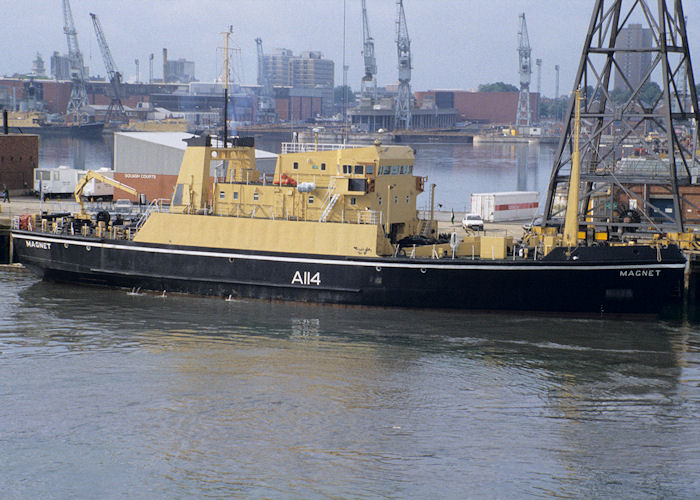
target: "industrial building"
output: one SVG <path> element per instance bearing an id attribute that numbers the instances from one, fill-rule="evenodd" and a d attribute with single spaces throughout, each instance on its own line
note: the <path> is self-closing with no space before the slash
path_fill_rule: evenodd
<path id="1" fill-rule="evenodd" d="M 192 134 L 180 132 L 119 132 L 114 134 L 114 179 L 132 187 L 149 200 L 162 199 L 170 199 L 176 182 L 186 147 L 185 139 L 191 138 Z M 257 167 L 261 172 L 274 173 L 277 156 L 276 154 L 256 149 L 255 154 Z M 115 198 L 126 198 L 136 202 L 136 197 L 127 194 L 115 192 Z M 210 174 L 212 182 L 216 173 L 214 166 Z"/>
<path id="2" fill-rule="evenodd" d="M 457 114 L 457 121 L 464 121 L 488 124 L 510 125 L 515 123 L 519 96 L 519 92 L 476 92 L 461 90 L 430 90 L 415 93 L 417 105 L 419 108 L 426 99 L 432 99 L 438 110 L 455 108 Z M 530 92 L 529 97 L 533 123 L 539 122 L 538 108 L 539 94 Z"/>

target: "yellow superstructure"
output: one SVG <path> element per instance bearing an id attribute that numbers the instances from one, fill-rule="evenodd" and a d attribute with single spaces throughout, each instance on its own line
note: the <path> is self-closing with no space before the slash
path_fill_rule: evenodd
<path id="1" fill-rule="evenodd" d="M 300 151 L 279 155 L 274 175 L 268 179 L 256 169 L 253 145 L 242 139 L 232 147 L 213 148 L 207 138 L 192 140 L 186 151 L 171 202 L 170 213 L 152 214 L 135 237 L 135 241 L 227 248 L 319 254 L 361 256 L 391 255 L 396 249 L 395 244 L 403 238 L 420 234 L 435 236 L 437 226 L 434 221 L 420 221 L 416 207 L 417 196 L 423 191 L 423 177 L 413 175 L 414 152 L 409 146 L 385 146 L 378 143 L 371 146 L 325 150 L 317 145 L 296 145 Z M 218 173 L 212 186 L 209 181 L 211 168 Z"/>

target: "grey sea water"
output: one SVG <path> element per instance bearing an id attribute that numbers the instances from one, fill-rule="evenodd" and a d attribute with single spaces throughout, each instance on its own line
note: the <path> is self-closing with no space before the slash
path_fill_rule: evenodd
<path id="1" fill-rule="evenodd" d="M 700 495 L 700 327 L 688 322 L 628 321 L 330 306 L 147 295 L 42 282 L 31 274 L 0 271 L 0 493 L 8 498 L 171 498 L 194 497 L 296 498 L 512 498 L 535 497 L 616 498 L 694 498 Z M 467 192 L 543 188 L 548 179 L 551 148 L 500 147 L 487 150 L 465 146 L 417 145 L 419 170 L 444 189 L 445 206 L 461 210 Z M 88 165 L 109 162 L 108 148 L 82 144 Z M 52 154 L 64 164 L 75 158 L 58 145 Z"/>
<path id="2" fill-rule="evenodd" d="M 134 497 L 277 497 L 500 498 L 554 496 L 571 497 L 694 498 L 700 491 L 700 331 L 683 323 L 586 320 L 414 310 L 340 307 L 150 295 L 45 283 L 28 274 L 0 273 L 0 491 L 11 498 Z"/>

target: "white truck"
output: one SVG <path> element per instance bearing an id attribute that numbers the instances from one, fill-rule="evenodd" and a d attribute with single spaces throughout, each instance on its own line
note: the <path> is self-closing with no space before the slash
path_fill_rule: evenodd
<path id="1" fill-rule="evenodd" d="M 509 221 L 530 220 L 538 213 L 539 205 L 539 193 L 530 191 L 512 191 L 508 192 L 478 193 L 471 194 L 471 213 L 480 214 L 484 221 L 493 222 L 502 222 Z"/>
<path id="2" fill-rule="evenodd" d="M 76 169 L 66 166 L 60 166 L 56 168 L 36 168 L 34 171 L 34 191 L 44 197 L 71 197 L 80 179 L 86 175 L 87 170 Z M 98 200 L 112 199 L 114 192 L 114 188 L 108 184 L 92 179 L 85 187 L 82 195 L 89 199 L 92 198 Z M 113 177 L 113 171 L 105 167 L 96 171 L 106 177 Z"/>

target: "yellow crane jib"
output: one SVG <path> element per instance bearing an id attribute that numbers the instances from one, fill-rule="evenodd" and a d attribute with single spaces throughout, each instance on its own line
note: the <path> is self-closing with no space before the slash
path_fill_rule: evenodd
<path id="1" fill-rule="evenodd" d="M 90 181 L 94 179 L 96 181 L 105 183 L 130 194 L 138 197 L 138 192 L 133 188 L 113 179 L 113 178 L 106 176 L 94 171 L 90 170 L 79 180 L 74 191 L 74 196 L 77 203 L 80 204 L 81 209 L 81 213 L 84 213 L 84 203 L 82 199 L 82 192 Z"/>

